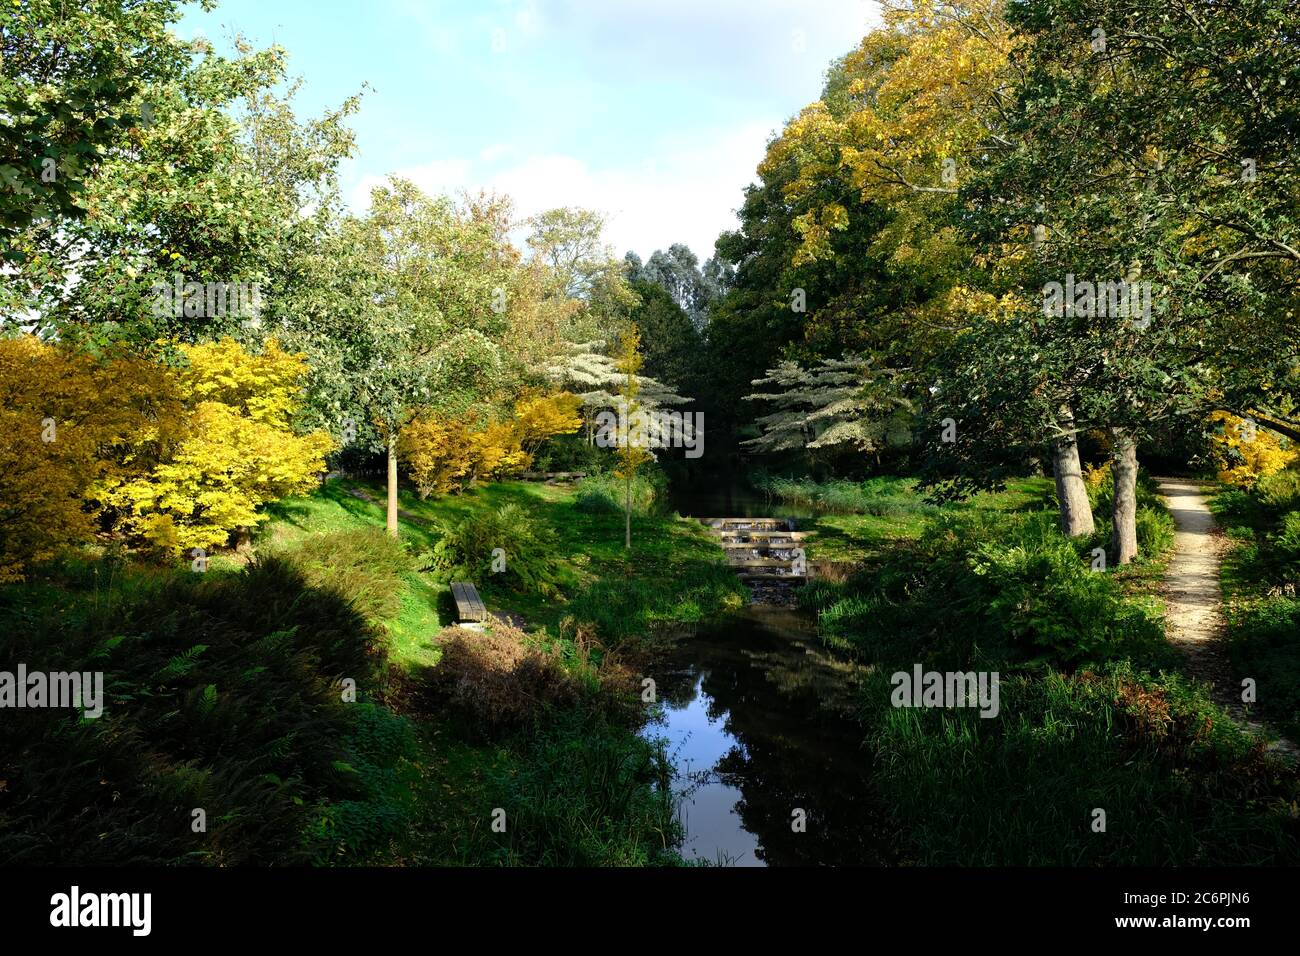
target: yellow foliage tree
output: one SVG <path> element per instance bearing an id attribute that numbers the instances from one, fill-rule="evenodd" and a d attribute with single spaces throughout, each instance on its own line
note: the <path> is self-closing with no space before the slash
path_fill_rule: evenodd
<path id="1" fill-rule="evenodd" d="M 575 433 L 581 426 L 581 398 L 571 393 L 563 392 L 547 396 L 527 397 L 518 402 L 515 409 L 515 423 L 520 446 L 531 457 L 545 440 L 558 435 Z"/>
<path id="2" fill-rule="evenodd" d="M 174 375 L 186 406 L 185 429 L 178 439 L 129 478 L 104 481 L 95 492 L 115 514 L 119 529 L 141 536 L 159 548 L 175 552 L 225 545 L 232 533 L 247 533 L 265 518 L 258 510 L 263 503 L 311 490 L 335 442 L 324 432 L 297 435 L 290 425 L 307 368 L 304 356 L 284 353 L 272 339 L 257 356 L 229 338 L 218 343 L 180 347 L 189 365 Z"/>
<path id="3" fill-rule="evenodd" d="M 165 440 L 178 423 L 180 410 L 166 370 L 140 359 L 99 360 L 66 347 L 26 335 L 0 341 L 0 581 L 21 580 L 32 564 L 52 557 L 59 548 L 88 540 L 94 532 L 95 509 L 88 500 L 91 488 L 98 482 L 119 478 L 133 465 L 127 448 L 145 450 Z"/>
<path id="4" fill-rule="evenodd" d="M 461 491 L 484 479 L 509 477 L 527 469 L 537 448 L 544 440 L 559 434 L 571 434 L 581 427 L 580 399 L 568 392 L 555 395 L 528 397 L 518 401 L 511 419 L 475 428 L 467 421 L 434 414 L 424 415 L 411 422 L 402 432 L 400 454 L 421 498 Z"/>
<path id="5" fill-rule="evenodd" d="M 429 414 L 414 419 L 403 428 L 399 442 L 399 455 L 404 462 L 421 498 L 426 498 L 431 494 L 446 494 L 467 487 L 474 464 L 475 449 L 470 426 L 465 422 L 444 416 Z"/>
<path id="6" fill-rule="evenodd" d="M 1222 482 L 1245 487 L 1252 487 L 1262 478 L 1281 471 L 1300 458 L 1300 451 L 1285 439 L 1251 420 L 1243 419 L 1224 412 L 1215 412 L 1210 421 L 1223 427 L 1215 429 L 1212 438 L 1219 478 Z"/>

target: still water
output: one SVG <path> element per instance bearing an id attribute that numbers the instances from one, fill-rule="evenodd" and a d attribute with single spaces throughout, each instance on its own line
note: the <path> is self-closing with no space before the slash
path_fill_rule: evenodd
<path id="1" fill-rule="evenodd" d="M 892 861 L 882 820 L 869 789 L 870 756 L 862 747 L 863 731 L 855 719 L 858 670 L 826 653 L 807 618 L 782 607 L 750 607 L 746 612 L 717 626 L 677 639 L 657 684 L 664 718 L 648 726 L 647 735 L 666 738 L 677 772 L 676 789 L 682 794 L 681 811 L 687 833 L 683 856 L 733 866 L 837 864 L 884 864 Z M 805 831 L 795 830 L 796 811 L 804 811 Z"/>

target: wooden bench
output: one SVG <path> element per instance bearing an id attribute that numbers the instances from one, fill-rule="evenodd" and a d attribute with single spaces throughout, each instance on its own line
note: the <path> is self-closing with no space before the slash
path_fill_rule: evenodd
<path id="1" fill-rule="evenodd" d="M 487 619 L 487 611 L 474 585 L 467 582 L 452 582 L 451 587 L 452 597 L 455 602 L 459 621 L 482 622 Z"/>

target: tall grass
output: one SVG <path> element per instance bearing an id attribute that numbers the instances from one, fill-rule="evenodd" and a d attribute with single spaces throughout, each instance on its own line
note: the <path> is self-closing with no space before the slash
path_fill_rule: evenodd
<path id="1" fill-rule="evenodd" d="M 1100 673 L 1015 677 L 1002 683 L 1000 717 L 984 720 L 974 711 L 876 707 L 870 740 L 879 754 L 878 784 L 909 837 L 918 862 L 931 865 L 1256 865 L 1300 862 L 1300 822 L 1287 809 L 1300 795 L 1295 773 L 1279 774 L 1265 766 L 1259 745 L 1225 719 L 1201 692 L 1176 677 L 1154 680 L 1119 664 Z M 870 694 L 887 695 L 890 691 L 881 674 Z"/>
<path id="2" fill-rule="evenodd" d="M 808 478 L 791 478 L 759 473 L 753 480 L 755 487 L 770 497 L 817 512 L 836 514 L 866 514 L 883 517 L 906 515 L 935 515 L 939 509 L 927 503 L 916 489 L 916 479 L 877 477 L 858 482 L 839 479 L 821 482 Z"/>
<path id="3" fill-rule="evenodd" d="M 674 849 L 681 841 L 682 831 L 671 786 L 672 768 L 662 744 L 628 736 L 624 729 L 583 710 L 569 712 L 532 739 L 521 761 L 506 771 L 495 774 L 488 789 L 507 811 L 506 829 L 497 842 L 502 862 L 559 866 L 612 866 L 671 865 L 681 862 Z"/>
<path id="4" fill-rule="evenodd" d="M 575 506 L 581 511 L 599 513 L 623 513 L 627 502 L 629 491 L 627 482 L 613 473 L 602 473 L 584 478 L 578 486 Z M 667 508 L 667 489 L 660 473 L 653 471 L 647 474 L 637 474 L 631 481 L 630 495 L 633 514 L 642 515 L 660 515 L 665 513 Z"/>
<path id="5" fill-rule="evenodd" d="M 293 549 L 277 552 L 300 570 L 309 586 L 333 591 L 349 601 L 369 623 L 380 624 L 398 615 L 405 584 L 402 576 L 414 570 L 414 563 L 401 542 L 378 527 L 306 536 Z"/>

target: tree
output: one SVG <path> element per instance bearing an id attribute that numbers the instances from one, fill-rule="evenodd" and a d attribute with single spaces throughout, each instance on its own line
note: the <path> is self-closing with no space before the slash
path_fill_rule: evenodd
<path id="1" fill-rule="evenodd" d="M 616 476 L 623 479 L 625 484 L 625 549 L 630 550 L 631 544 L 632 483 L 639 469 L 653 458 L 653 454 L 640 443 L 642 437 L 634 424 L 643 410 L 639 397 L 643 387 L 639 372 L 644 360 L 640 352 L 640 332 L 635 327 L 625 333 L 620 344 L 618 367 L 621 378 L 618 401 L 620 423 L 616 432 L 617 455 L 619 463 L 615 471 Z"/>
<path id="2" fill-rule="evenodd" d="M 664 288 L 644 279 L 638 279 L 630 283 L 640 302 L 631 311 L 631 320 L 641 332 L 645 357 L 644 369 L 648 377 L 659 380 L 676 389 L 693 382 L 696 375 L 700 351 L 703 343 L 702 336 L 690 317 Z"/>
<path id="3" fill-rule="evenodd" d="M 20 263 L 27 257 L 19 236 L 35 222 L 56 228 L 86 215 L 86 180 L 94 175 L 108 148 L 120 142 L 125 132 L 140 123 L 137 96 L 145 85 L 174 75 L 185 61 L 187 49 L 167 28 L 180 18 L 180 4 L 171 0 L 93 0 L 73 5 L 55 0 L 27 0 L 0 8 L 0 175 L 0 262 Z"/>
<path id="4" fill-rule="evenodd" d="M 972 429 L 1029 417 L 1058 437 L 1094 428 L 1109 432 L 1116 485 L 1113 554 L 1121 565 L 1136 556 L 1135 491 L 1138 446 L 1172 421 L 1195 427 L 1213 410 L 1273 409 L 1272 427 L 1289 428 L 1300 348 L 1296 346 L 1296 163 L 1289 130 L 1300 62 L 1293 41 L 1294 18 L 1276 0 L 1256 0 L 1207 17 L 1194 6 L 1092 0 L 1064 3 L 1041 1 L 1015 5 L 1017 93 L 1006 112 L 1006 139 L 961 189 L 972 241 L 985 248 L 995 275 L 1022 304 L 1023 319 L 981 337 L 967 355 L 978 358 L 977 390 L 1003 378 L 1013 355 L 1028 356 L 1039 369 L 1031 390 L 992 409 L 993 417 L 968 422 Z"/>
<path id="5" fill-rule="evenodd" d="M 59 548 L 88 541 L 94 532 L 95 509 L 86 505 L 94 485 L 131 474 L 133 453 L 154 454 L 175 435 L 181 416 L 179 397 L 164 367 L 127 356 L 97 360 L 62 343 L 44 342 L 29 334 L 0 340 L 0 581 L 21 580 L 32 565 L 52 557 Z"/>
<path id="6" fill-rule="evenodd" d="M 372 192 L 372 207 L 365 217 L 345 217 L 328 233 L 307 264 L 308 276 L 299 290 L 293 314 L 292 342 L 312 355 L 317 412 L 364 445 L 385 454 L 387 461 L 387 525 L 390 534 L 397 535 L 398 449 L 401 429 L 423 410 L 457 418 L 501 391 L 506 364 L 502 344 L 513 329 L 509 315 L 514 290 L 521 277 L 518 252 L 508 244 L 494 204 L 470 202 L 461 208 L 445 197 L 430 198 L 408 181 L 396 179 Z"/>
<path id="7" fill-rule="evenodd" d="M 599 411 L 620 405 L 620 392 L 627 384 L 621 358 L 625 345 L 621 337 L 617 355 L 613 356 L 603 354 L 608 345 L 601 340 L 570 345 L 563 356 L 547 368 L 548 376 L 553 383 L 578 389 L 578 397 L 585 412 L 589 444 L 594 440 L 594 419 Z M 640 407 L 649 413 L 666 406 L 679 406 L 689 403 L 690 399 L 680 396 L 662 382 L 636 373 L 635 379 Z M 652 421 L 650 427 L 651 441 L 659 441 L 664 437 L 658 433 L 656 423 Z M 624 337 L 631 333 L 624 331 Z"/>
<path id="8" fill-rule="evenodd" d="M 892 386 L 893 372 L 873 370 L 869 359 L 858 356 L 823 360 L 806 369 L 791 361 L 783 362 L 761 379 L 755 380 L 753 385 L 775 387 L 774 391 L 757 392 L 745 397 L 746 401 L 765 401 L 776 408 L 756 421 L 764 434 L 743 444 L 768 453 L 804 449 L 847 448 L 857 453 L 878 453 L 885 444 L 902 445 L 910 440 L 911 403 L 896 394 Z"/>
<path id="9" fill-rule="evenodd" d="M 221 547 L 233 533 L 245 536 L 265 519 L 259 508 L 266 502 L 310 491 L 317 483 L 334 441 L 321 431 L 298 434 L 294 426 L 307 369 L 304 355 L 285 353 L 272 338 L 259 354 L 251 354 L 230 338 L 217 343 L 180 346 L 186 366 L 169 374 L 184 411 L 169 440 L 157 442 L 153 429 L 140 429 L 130 439 L 129 472 L 100 481 L 87 494 L 109 510 L 115 527 L 170 552 Z"/>
<path id="10" fill-rule="evenodd" d="M 727 280 L 734 270 L 728 265 L 711 260 L 701 267 L 697 258 L 690 248 L 676 242 L 666 251 L 656 250 L 644 265 L 634 253 L 628 253 L 625 260 L 629 280 L 635 283 L 650 283 L 668 293 L 673 301 L 689 318 L 696 329 L 703 329 L 706 323 L 709 309 L 724 293 Z"/>
<path id="11" fill-rule="evenodd" d="M 336 163 L 352 149 L 351 134 L 342 123 L 356 107 L 355 97 L 318 121 L 298 124 L 291 111 L 292 86 L 283 100 L 269 91 L 285 79 L 285 52 L 276 48 L 256 53 L 241 42 L 234 60 L 216 56 L 203 40 L 190 45 L 177 42 L 157 52 L 159 65 L 146 69 L 130 105 L 137 118 L 106 143 L 79 200 L 86 213 L 76 221 L 37 220 L 17 238 L 25 257 L 0 307 L 12 313 L 36 311 L 41 328 L 96 350 L 126 339 L 143 351 L 160 339 L 194 342 L 229 336 L 254 343 L 281 319 L 279 303 L 298 276 L 299 260 L 334 211 Z M 246 291 L 238 309 L 205 293 L 228 287 Z"/>

